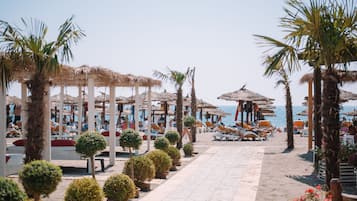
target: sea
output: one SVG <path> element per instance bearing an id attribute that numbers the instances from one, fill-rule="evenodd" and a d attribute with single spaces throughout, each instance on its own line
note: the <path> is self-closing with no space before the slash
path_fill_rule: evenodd
<path id="1" fill-rule="evenodd" d="M 286 126 L 286 119 L 285 106 L 277 106 L 274 110 L 276 116 L 271 117 L 269 116 L 264 118 L 271 121 L 272 125 L 279 128 L 285 128 Z M 234 122 L 234 117 L 236 109 L 236 106 L 230 105 L 229 106 L 225 105 L 226 106 L 219 106 L 219 108 L 227 113 L 232 114 L 222 118 L 222 122 L 226 125 L 234 125 L 235 121 Z M 293 119 L 295 120 L 299 120 L 307 121 L 307 116 L 303 116 L 297 115 L 299 113 L 305 110 L 307 110 L 307 106 L 293 106 Z M 340 115 L 341 121 L 344 116 L 348 121 L 352 121 L 353 117 L 349 116 L 343 115 L 343 113 L 348 112 L 355 110 L 357 110 L 357 106 L 350 106 L 346 105 L 341 107 Z M 240 115 L 238 115 L 239 117 L 238 119 L 240 120 Z M 244 114 L 244 118 L 245 120 L 245 116 Z"/>

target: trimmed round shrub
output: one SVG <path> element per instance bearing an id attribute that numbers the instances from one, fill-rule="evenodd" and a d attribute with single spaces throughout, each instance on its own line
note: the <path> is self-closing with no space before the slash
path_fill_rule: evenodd
<path id="1" fill-rule="evenodd" d="M 0 201 L 21 201 L 25 201 L 27 197 L 25 193 L 22 191 L 20 189 L 17 183 L 10 179 L 0 177 Z"/>
<path id="2" fill-rule="evenodd" d="M 124 166 L 123 173 L 129 176 L 131 175 L 131 168 L 133 168 L 134 172 L 134 181 L 135 185 L 141 189 L 143 191 L 149 191 L 150 189 L 150 184 L 145 183 L 145 181 L 149 181 L 153 179 L 155 175 L 155 168 L 154 164 L 152 160 L 145 156 L 136 156 L 138 157 L 133 157 L 131 158 L 127 161 L 126 162 Z"/>
<path id="3" fill-rule="evenodd" d="M 195 122 L 195 118 L 191 116 L 186 116 L 184 119 L 184 126 L 187 127 L 192 127 L 193 126 Z"/>
<path id="4" fill-rule="evenodd" d="M 134 183 L 130 178 L 130 177 L 124 174 L 117 174 L 112 176 L 111 176 L 106 180 L 104 184 L 103 189 L 105 196 L 106 197 L 111 201 L 127 201 L 131 198 L 134 198 L 136 193 L 136 187 Z"/>
<path id="5" fill-rule="evenodd" d="M 167 133 L 166 131 L 165 138 L 167 138 L 172 146 L 173 145 L 174 145 L 178 142 L 179 138 L 179 133 L 176 131 L 168 131 Z"/>
<path id="6" fill-rule="evenodd" d="M 158 178 L 162 179 L 166 179 L 167 172 L 168 172 L 172 164 L 172 161 L 168 154 L 161 150 L 153 150 L 146 155 L 148 158 L 152 160 L 155 166 L 155 177 Z"/>
<path id="7" fill-rule="evenodd" d="M 166 152 L 170 157 L 172 160 L 172 165 L 175 166 L 179 164 L 179 161 L 181 157 L 180 151 L 175 147 L 171 146 L 166 150 Z"/>
<path id="8" fill-rule="evenodd" d="M 130 169 L 131 165 L 133 165 L 134 171 L 134 181 L 139 181 L 143 182 L 147 180 L 149 181 L 153 179 L 155 175 L 155 166 L 152 160 L 145 156 L 136 156 L 138 157 L 133 157 L 127 161 L 126 161 L 124 166 L 123 173 L 127 175 L 130 175 Z"/>
<path id="9" fill-rule="evenodd" d="M 55 191 L 57 186 L 61 180 L 62 175 L 62 171 L 59 167 L 44 160 L 36 160 L 38 161 L 33 161 L 25 165 L 22 170 L 19 174 L 19 177 L 21 181 L 28 196 L 36 201 L 40 200 L 40 196 L 43 195 L 47 196 L 54 191 Z"/>
<path id="10" fill-rule="evenodd" d="M 184 145 L 183 149 L 185 156 L 189 157 L 192 156 L 193 152 L 193 147 L 192 143 L 188 143 Z"/>
<path id="11" fill-rule="evenodd" d="M 169 147 L 170 143 L 168 139 L 164 137 L 159 137 L 158 139 L 157 137 L 154 143 L 154 146 L 156 149 L 165 150 Z"/>
<path id="12" fill-rule="evenodd" d="M 75 148 L 78 153 L 82 154 L 87 157 L 91 157 L 95 155 L 97 152 L 105 149 L 107 144 L 105 138 L 97 132 L 87 132 L 83 134 L 82 134 L 77 141 L 76 144 Z"/>
<path id="13" fill-rule="evenodd" d="M 78 153 L 82 154 L 86 157 L 89 157 L 92 165 L 91 164 L 91 169 L 92 177 L 95 178 L 95 168 L 93 164 L 94 164 L 94 155 L 98 152 L 105 149 L 106 147 L 106 141 L 104 137 L 97 132 L 86 132 L 80 136 L 76 143 L 75 149 Z"/>
<path id="14" fill-rule="evenodd" d="M 139 149 L 139 148 L 142 143 L 142 139 L 137 131 L 136 131 L 132 129 L 125 129 L 122 133 L 121 137 L 120 138 L 120 146 L 124 147 L 128 147 L 130 150 L 130 148 Z"/>
<path id="15" fill-rule="evenodd" d="M 64 201 L 82 201 L 86 200 L 97 201 L 102 201 L 104 197 L 101 188 L 95 179 L 91 178 L 83 178 L 79 179 L 76 179 L 70 184 L 66 190 Z"/>

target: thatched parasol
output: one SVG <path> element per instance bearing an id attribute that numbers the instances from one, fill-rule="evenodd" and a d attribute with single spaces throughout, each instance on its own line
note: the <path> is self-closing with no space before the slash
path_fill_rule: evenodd
<path id="1" fill-rule="evenodd" d="M 342 82 L 353 82 L 357 81 L 357 71 L 345 71 L 339 70 L 341 71 L 337 71 L 339 78 Z M 300 80 L 300 83 L 304 83 L 306 82 L 313 81 L 314 78 L 313 73 L 309 73 L 304 75 L 303 75 Z M 324 80 L 325 74 L 326 74 L 324 70 L 322 73 L 322 80 Z"/>
<path id="2" fill-rule="evenodd" d="M 8 96 L 7 94 L 6 98 L 6 102 L 7 106 L 9 104 L 21 105 L 21 99 L 15 96 Z"/>
<path id="3" fill-rule="evenodd" d="M 341 103 L 350 101 L 357 100 L 357 94 L 344 90 L 340 89 L 339 92 L 340 90 L 340 98 L 339 102 Z M 305 106 L 307 105 L 307 102 L 305 101 L 306 102 L 301 103 Z M 308 99 L 308 97 L 307 96 L 303 98 L 306 100 Z"/>
<path id="4" fill-rule="evenodd" d="M 347 116 L 357 116 L 357 110 L 352 110 L 354 111 L 343 113 L 343 114 Z"/>
<path id="5" fill-rule="evenodd" d="M 63 99 L 64 103 L 71 104 L 78 102 L 78 101 L 77 97 L 74 97 L 68 94 L 64 94 L 64 95 Z M 51 102 L 58 103 L 61 101 L 61 97 L 60 96 L 62 95 L 59 94 L 51 96 Z"/>

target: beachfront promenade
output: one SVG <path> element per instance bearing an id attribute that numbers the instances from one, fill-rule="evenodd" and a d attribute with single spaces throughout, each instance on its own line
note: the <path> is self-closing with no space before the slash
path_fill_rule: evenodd
<path id="1" fill-rule="evenodd" d="M 177 172 L 170 172 L 168 180 L 155 179 L 151 181 L 153 190 L 147 193 L 140 192 L 140 199 L 132 199 L 132 201 L 204 201 L 218 200 L 225 201 L 289 201 L 303 194 L 307 188 L 314 187 L 317 183 L 316 177 L 312 175 L 313 169 L 310 155 L 306 154 L 307 146 L 307 137 L 295 136 L 295 149 L 290 152 L 285 152 L 286 142 L 286 134 L 278 133 L 267 141 L 238 142 L 222 141 L 212 141 L 212 133 L 198 134 L 198 141 L 195 145 L 195 149 L 198 153 L 195 157 L 189 158 L 182 158 L 182 165 Z M 58 201 L 63 200 L 66 188 L 73 179 L 85 176 L 90 176 L 84 169 L 86 164 L 81 161 L 55 161 L 57 165 L 64 164 L 67 166 L 83 167 L 67 170 L 65 170 L 63 178 L 56 191 L 43 201 Z M 99 183 L 103 185 L 105 180 L 111 175 L 116 173 L 120 173 L 127 158 L 123 157 L 117 157 L 115 166 L 111 167 L 107 167 L 105 172 L 98 171 L 96 176 Z M 146 147 L 145 141 L 141 147 L 141 151 L 145 151 Z M 106 166 L 109 162 L 109 158 L 105 160 Z M 16 175 L 11 177 L 16 179 Z"/>

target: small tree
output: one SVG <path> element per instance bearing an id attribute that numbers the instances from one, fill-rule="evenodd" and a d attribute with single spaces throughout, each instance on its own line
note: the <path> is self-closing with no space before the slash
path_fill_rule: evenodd
<path id="1" fill-rule="evenodd" d="M 158 178 L 162 179 L 166 179 L 166 176 L 172 164 L 172 161 L 169 155 L 165 152 L 161 150 L 153 150 L 146 155 L 148 158 L 152 160 L 155 166 L 155 177 Z"/>
<path id="2" fill-rule="evenodd" d="M 131 159 L 132 153 L 132 148 L 136 149 L 140 149 L 139 148 L 142 143 L 142 139 L 137 131 L 136 131 L 132 129 L 128 129 L 124 130 L 120 138 L 120 146 L 129 148 L 129 154 Z M 134 181 L 134 169 L 132 164 L 131 168 L 131 172 L 130 176 Z"/>
<path id="3" fill-rule="evenodd" d="M 0 200 L 3 201 L 11 200 L 12 201 L 25 201 L 26 197 L 27 197 L 25 193 L 22 191 L 20 189 L 16 182 L 15 182 L 10 179 L 0 177 Z"/>
<path id="4" fill-rule="evenodd" d="M 106 147 L 106 141 L 104 137 L 97 132 L 87 132 L 83 134 L 82 134 L 76 143 L 76 152 L 82 154 L 86 157 L 90 158 L 91 166 L 91 171 L 93 179 L 95 179 L 95 178 L 94 155 L 99 151 L 103 151 Z"/>
<path id="5" fill-rule="evenodd" d="M 54 191 L 55 191 L 57 186 L 61 180 L 62 174 L 62 170 L 57 166 L 46 161 L 42 160 L 36 160 L 38 161 L 33 161 L 25 165 L 23 169 L 19 174 L 19 177 L 22 183 L 27 194 L 30 198 L 34 198 L 35 201 L 40 201 L 40 196 L 43 195 L 47 196 Z"/>
<path id="6" fill-rule="evenodd" d="M 170 169 L 170 170 L 174 171 L 177 170 L 176 166 L 180 164 L 180 157 L 181 159 L 180 151 L 175 147 L 172 146 L 168 147 L 165 151 L 170 157 L 172 160 L 172 165 Z"/>

